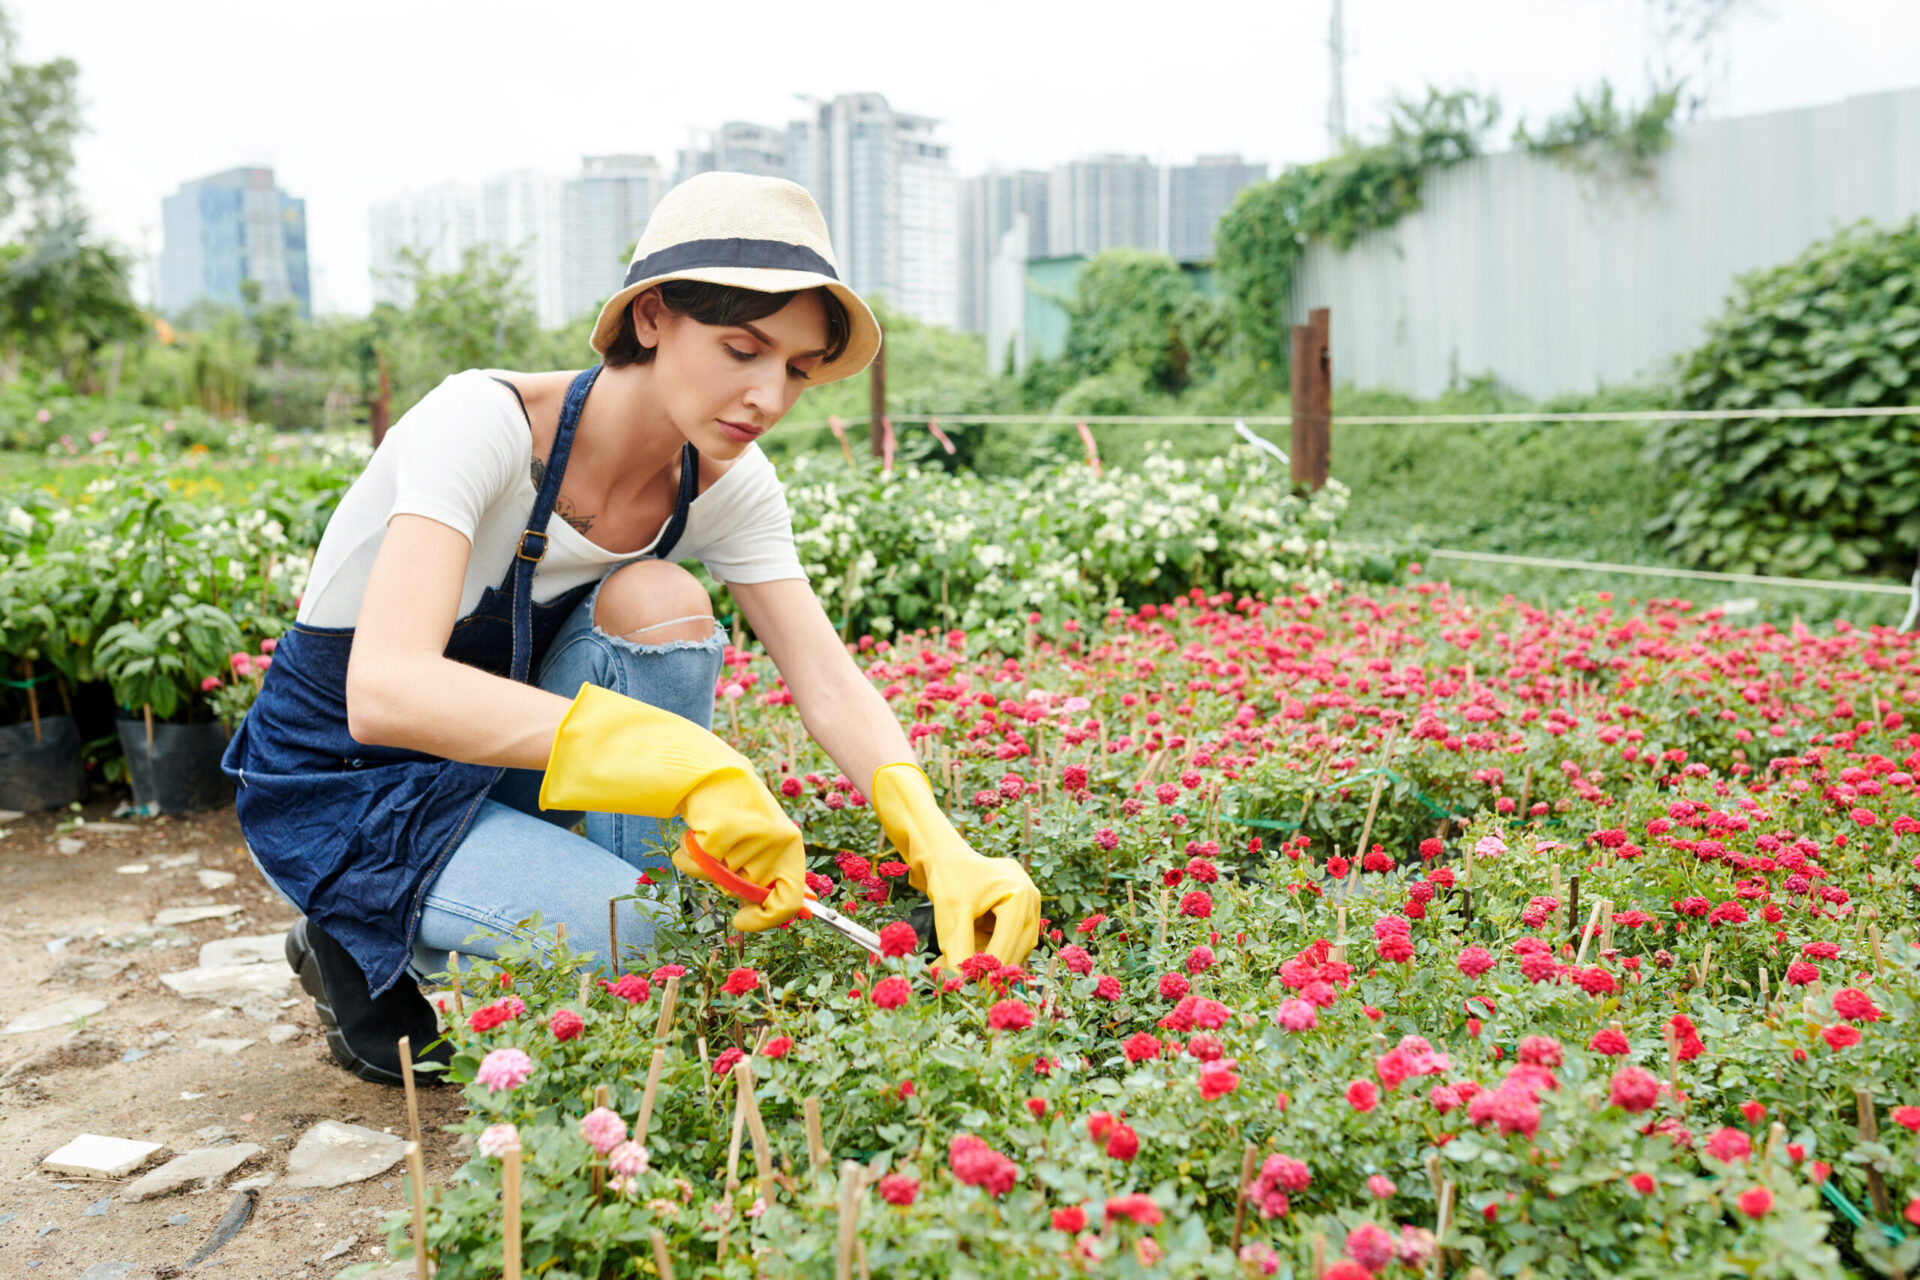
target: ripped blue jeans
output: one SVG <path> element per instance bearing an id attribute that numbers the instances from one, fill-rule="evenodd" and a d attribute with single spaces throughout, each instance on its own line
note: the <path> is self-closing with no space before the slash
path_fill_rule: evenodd
<path id="1" fill-rule="evenodd" d="M 603 959 L 609 954 L 608 900 L 635 893 L 638 874 L 648 871 L 658 887 L 638 886 L 644 900 L 619 904 L 617 934 L 621 970 L 643 967 L 653 949 L 656 923 L 679 918 L 679 874 L 666 851 L 677 837 L 678 820 L 594 812 L 542 811 L 537 804 L 543 772 L 508 768 L 495 785 L 460 844 L 429 887 L 416 936 L 413 965 L 417 977 L 445 971 L 447 951 L 493 957 L 504 938 L 531 939 L 519 925 L 538 911 L 542 933 L 550 937 L 554 923 L 565 922 L 569 947 Z M 657 644 L 642 643 L 647 630 L 670 630 L 670 621 L 623 639 L 594 623 L 597 585 L 565 620 L 534 677 L 539 687 L 572 700 L 587 683 L 625 694 L 710 728 L 727 631 L 716 621 L 706 640 L 673 639 Z M 584 836 L 570 829 L 584 817 Z"/>

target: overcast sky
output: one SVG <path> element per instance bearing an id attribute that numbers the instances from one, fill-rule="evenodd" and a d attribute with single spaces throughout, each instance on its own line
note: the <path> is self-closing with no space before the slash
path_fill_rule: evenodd
<path id="1" fill-rule="evenodd" d="M 889 0 L 698 0 L 670 5 L 573 0 L 537 7 L 489 0 L 333 0 L 321 5 L 225 0 L 0 0 L 17 25 L 25 59 L 69 55 L 79 63 L 88 134 L 77 146 L 79 188 L 99 227 L 141 254 L 160 250 L 160 200 L 183 181 L 242 164 L 271 164 L 283 189 L 306 199 L 315 301 L 321 311 L 363 311 L 369 302 L 367 204 L 407 189 L 530 166 L 568 174 L 584 153 L 653 152 L 668 172 L 690 129 L 737 118 L 784 126 L 803 95 L 879 90 L 897 110 L 939 118 L 960 175 L 995 165 L 1044 167 L 1094 151 L 1136 151 L 1168 164 L 1225 151 L 1276 167 L 1326 153 L 1328 0 L 978 0 L 940 5 Z M 1521 112 L 1536 121 L 1602 76 L 1639 96 L 1654 52 L 1644 0 L 1345 0 L 1349 129 L 1365 132 L 1391 94 L 1434 84 L 1498 92 L 1505 109 L 1501 138 Z M 1712 116 L 1742 115 L 1920 84 L 1920 3 L 1915 0 L 1753 0 L 1729 29 Z"/>

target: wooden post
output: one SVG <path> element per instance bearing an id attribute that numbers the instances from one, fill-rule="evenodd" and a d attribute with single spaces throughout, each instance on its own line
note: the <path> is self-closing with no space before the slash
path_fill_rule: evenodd
<path id="1" fill-rule="evenodd" d="M 1878 1143 L 1877 1117 L 1870 1091 L 1856 1088 L 1855 1093 L 1859 1132 L 1862 1142 Z M 1876 1166 L 1870 1164 L 1866 1167 L 1870 1196 L 1878 1217 L 1884 1220 L 1892 1217 L 1889 1196 L 1882 1174 Z"/>
<path id="2" fill-rule="evenodd" d="M 617 917 L 617 905 L 618 899 L 610 898 L 608 905 L 609 954 L 608 960 L 614 980 L 618 980 L 620 976 L 619 949 Z"/>
<path id="3" fill-rule="evenodd" d="M 803 1107 L 811 1170 L 816 1175 L 828 1167 L 828 1156 L 823 1139 L 820 1105 L 820 1100 L 816 1095 L 804 1099 Z"/>
<path id="4" fill-rule="evenodd" d="M 504 1280 L 521 1280 L 521 1149 L 516 1145 L 503 1152 L 503 1242 Z"/>
<path id="5" fill-rule="evenodd" d="M 590 1190 L 595 1204 L 601 1202 L 605 1189 L 607 1166 L 605 1159 L 596 1154 L 590 1173 Z M 607 1107 L 610 1097 L 610 1087 L 604 1083 L 595 1087 L 593 1101 L 596 1109 Z"/>
<path id="6" fill-rule="evenodd" d="M 1386 780 L 1384 771 L 1376 775 L 1359 843 L 1355 853 L 1354 862 L 1357 870 L 1367 854 L 1370 838 L 1381 796 Z M 1382 770 L 1386 767 L 1383 761 Z"/>
<path id="7" fill-rule="evenodd" d="M 636 1121 L 633 1138 L 634 1143 L 644 1146 L 666 1051 L 663 1046 L 656 1046 L 653 1051 L 645 1086 L 639 1115 Z"/>
<path id="8" fill-rule="evenodd" d="M 403 1079 L 405 1098 L 409 1119 L 411 1141 L 418 1147 L 421 1143 L 421 1136 L 416 1097 L 409 1036 L 401 1036 L 397 1043 Z"/>
<path id="9" fill-rule="evenodd" d="M 676 974 L 668 979 L 664 996 L 654 1035 L 656 1040 L 663 1038 L 669 1029 L 676 1003 L 681 980 Z"/>
<path id="10" fill-rule="evenodd" d="M 864 1167 L 857 1161 L 849 1159 L 841 1162 L 838 1208 L 839 1215 L 836 1258 L 836 1280 L 851 1280 L 854 1246 L 858 1229 L 858 1215 L 864 1178 Z"/>
<path id="11" fill-rule="evenodd" d="M 1291 335 L 1291 477 L 1295 485 L 1317 491 L 1328 479 L 1330 459 L 1331 378 L 1330 357 L 1330 314 L 1327 308 L 1310 309 L 1307 325 L 1293 327 Z"/>
<path id="12" fill-rule="evenodd" d="M 1237 1196 L 1237 1203 L 1230 1247 L 1235 1252 L 1239 1250 L 1246 1213 L 1250 1184 L 1254 1180 L 1258 1164 L 1258 1155 L 1256 1145 L 1248 1141 L 1244 1150 Z"/>
<path id="13" fill-rule="evenodd" d="M 420 1145 L 416 1137 L 405 1149 L 412 1215 L 416 1280 L 428 1280 L 429 1272 L 425 1210 L 424 1171 Z M 411 1073 L 407 1071 L 409 1090 L 411 1086 Z"/>
<path id="14" fill-rule="evenodd" d="M 675 1275 L 667 1249 L 665 1238 L 662 1231 L 655 1229 L 651 1233 L 651 1242 L 655 1265 L 661 1280 L 674 1280 Z"/>
<path id="15" fill-rule="evenodd" d="M 883 341 L 881 348 L 877 350 L 867 370 L 870 380 L 869 412 L 870 424 L 870 446 L 871 456 L 879 460 L 883 455 L 883 442 L 886 429 L 884 423 L 886 415 L 886 368 L 885 345 Z"/>
<path id="16" fill-rule="evenodd" d="M 733 1068 L 738 1088 L 738 1104 L 745 1116 L 749 1132 L 755 1145 L 756 1175 L 759 1181 L 758 1195 L 771 1196 L 773 1189 L 773 1171 L 771 1142 L 757 1105 L 757 1098 L 754 1090 L 752 1058 L 748 1057 L 736 1063 Z"/>

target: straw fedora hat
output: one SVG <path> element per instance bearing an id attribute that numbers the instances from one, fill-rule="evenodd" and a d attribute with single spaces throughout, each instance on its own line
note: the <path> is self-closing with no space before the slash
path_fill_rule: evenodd
<path id="1" fill-rule="evenodd" d="M 786 179 L 730 172 L 709 172 L 692 177 L 669 191 L 654 209 L 638 242 L 623 285 L 605 304 L 592 333 L 592 347 L 602 355 L 617 336 L 625 309 L 640 292 L 668 280 L 693 280 L 777 294 L 824 286 L 845 306 L 851 329 L 848 346 L 838 359 L 815 366 L 810 377 L 812 386 L 849 377 L 865 369 L 879 349 L 882 333 L 869 307 L 840 277 L 824 218 L 807 189 Z"/>

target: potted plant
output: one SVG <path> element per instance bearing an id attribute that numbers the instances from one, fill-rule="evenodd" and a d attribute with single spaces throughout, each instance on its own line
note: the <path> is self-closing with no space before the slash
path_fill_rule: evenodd
<path id="1" fill-rule="evenodd" d="M 118 621 L 101 634 L 93 659 L 123 711 L 116 725 L 126 757 L 135 806 L 152 813 L 179 813 L 231 803 L 233 788 L 218 766 L 229 732 L 202 693 L 203 682 L 225 670 L 228 655 L 241 645 L 240 629 L 231 616 L 214 606 L 176 596 L 144 621 Z"/>
<path id="2" fill-rule="evenodd" d="M 81 735 L 73 716 L 64 673 L 48 660 L 49 636 L 61 626 L 47 595 L 48 566 L 42 561 L 0 571 L 0 654 L 6 655 L 6 671 L 0 678 L 9 722 L 0 725 L 0 807 L 26 812 L 60 808 L 85 798 L 88 785 L 81 758 Z"/>

